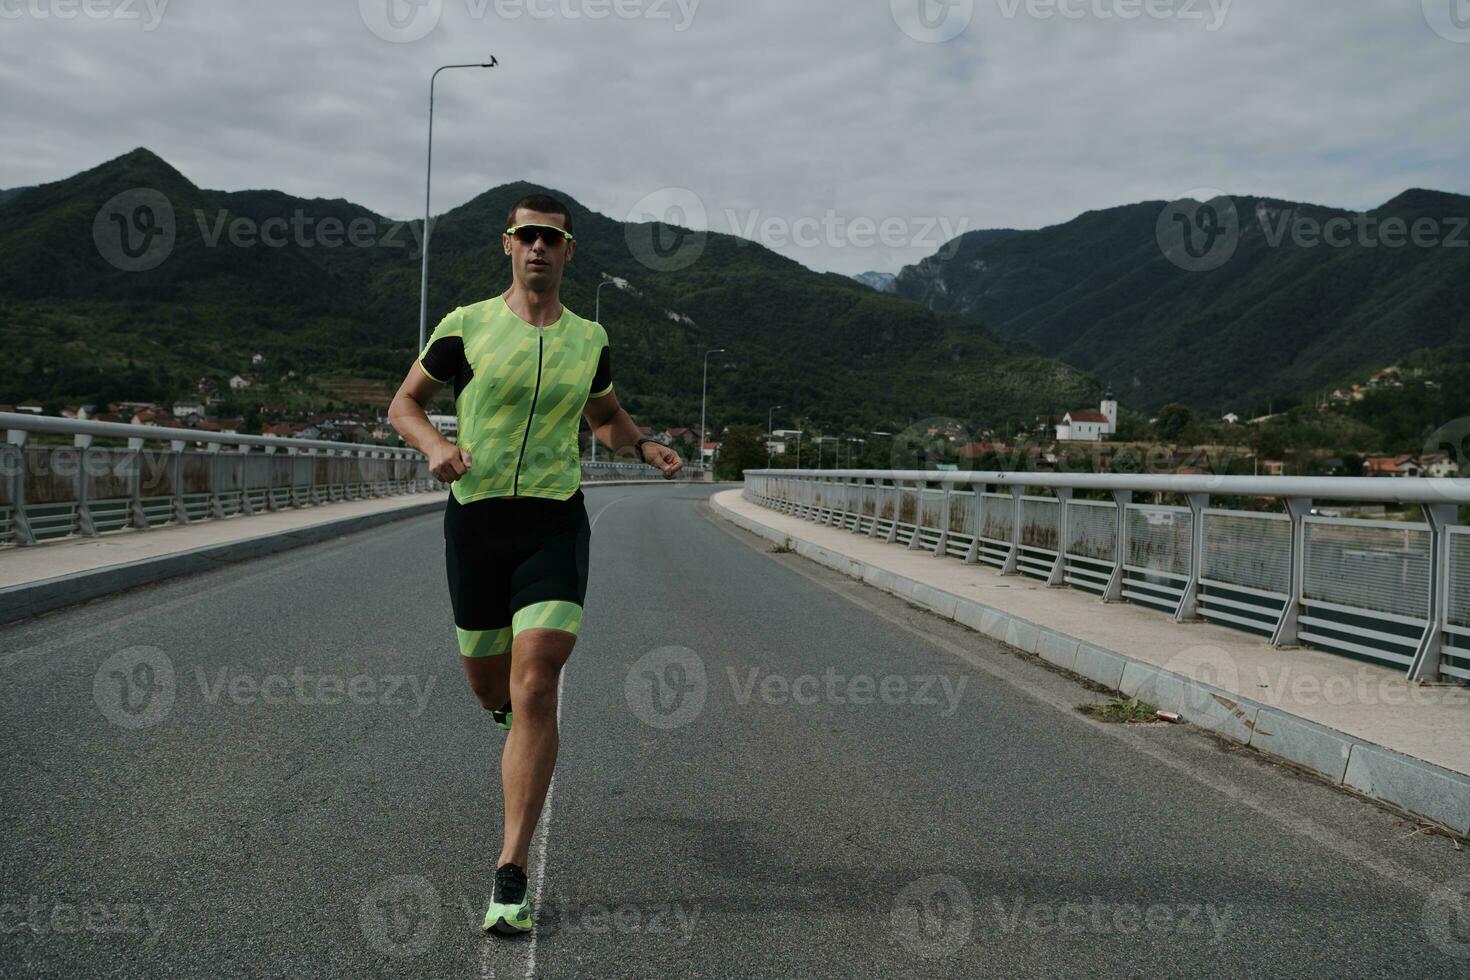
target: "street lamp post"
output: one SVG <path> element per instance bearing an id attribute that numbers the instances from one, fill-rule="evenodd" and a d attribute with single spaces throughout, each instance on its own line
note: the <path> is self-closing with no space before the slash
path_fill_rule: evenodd
<path id="1" fill-rule="evenodd" d="M 436 69 L 431 78 L 429 106 L 428 152 L 426 170 L 426 195 L 425 216 L 422 241 L 421 302 L 419 333 L 419 352 L 425 346 L 427 339 L 427 311 L 428 299 L 427 295 L 429 248 L 431 221 L 430 215 L 433 135 L 433 116 L 435 84 L 439 73 L 445 70 L 460 68 L 492 68 L 498 66 L 498 60 L 492 55 L 490 63 L 444 65 Z"/>
<path id="2" fill-rule="evenodd" d="M 704 357 L 701 416 L 700 435 L 699 434 L 700 446 L 701 467 L 705 464 L 704 453 L 704 444 L 707 438 L 705 427 L 706 423 L 708 358 L 712 353 L 724 353 L 724 348 L 706 350 Z"/>

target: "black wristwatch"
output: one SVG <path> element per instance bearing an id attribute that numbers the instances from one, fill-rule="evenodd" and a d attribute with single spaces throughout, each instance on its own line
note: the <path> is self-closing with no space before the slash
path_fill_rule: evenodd
<path id="1" fill-rule="evenodd" d="M 657 444 L 657 440 L 647 437 L 640 437 L 635 443 L 634 447 L 636 455 L 639 457 L 640 461 L 647 462 L 642 453 L 641 448 L 644 443 L 652 442 Z"/>

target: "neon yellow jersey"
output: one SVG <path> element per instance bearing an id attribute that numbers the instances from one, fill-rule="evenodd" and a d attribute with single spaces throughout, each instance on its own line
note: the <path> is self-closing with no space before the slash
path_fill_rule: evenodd
<path id="1" fill-rule="evenodd" d="M 451 486 L 459 503 L 494 497 L 514 496 L 567 500 L 578 491 L 581 476 L 577 435 L 586 401 L 612 391 L 608 338 L 602 326 L 565 310 L 556 324 L 538 328 L 514 314 L 501 296 L 452 311 L 437 327 L 419 357 L 419 365 L 433 380 L 454 385 L 459 445 L 471 455 L 471 469 Z"/>

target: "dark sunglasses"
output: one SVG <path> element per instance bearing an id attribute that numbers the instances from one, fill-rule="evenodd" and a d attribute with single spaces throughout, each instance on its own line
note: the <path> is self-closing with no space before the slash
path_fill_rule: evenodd
<path id="1" fill-rule="evenodd" d="M 539 239 L 545 242 L 548 247 L 556 247 L 573 240 L 573 235 L 565 230 L 552 226 L 532 224 L 510 227 L 505 233 L 525 245 L 533 245 Z"/>

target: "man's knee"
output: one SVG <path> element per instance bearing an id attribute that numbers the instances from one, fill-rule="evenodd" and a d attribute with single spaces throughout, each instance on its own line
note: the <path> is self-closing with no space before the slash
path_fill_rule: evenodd
<path id="1" fill-rule="evenodd" d="M 559 671 L 555 666 L 538 664 L 517 673 L 512 680 L 512 701 L 518 714 L 555 714 Z"/>

